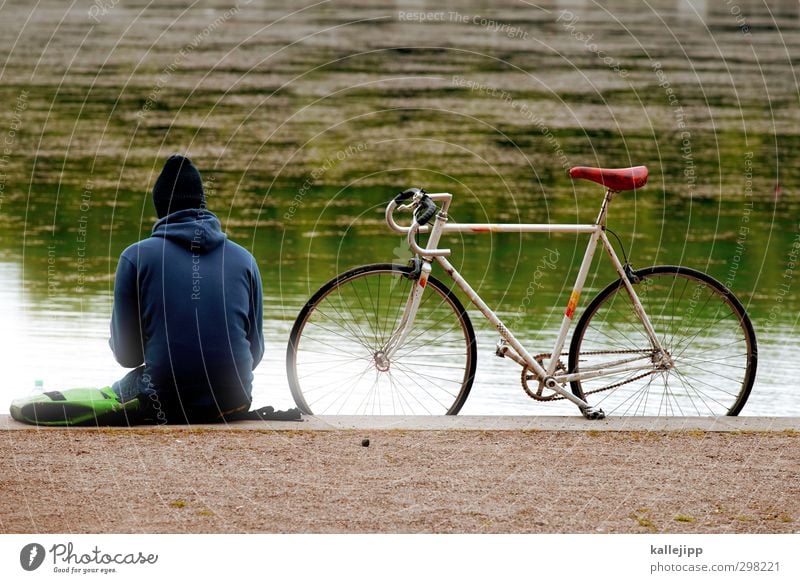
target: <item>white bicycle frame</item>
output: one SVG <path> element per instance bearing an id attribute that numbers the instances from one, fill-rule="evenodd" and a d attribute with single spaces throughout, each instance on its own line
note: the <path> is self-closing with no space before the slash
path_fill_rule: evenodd
<path id="1" fill-rule="evenodd" d="M 539 381 L 539 391 L 546 387 L 565 397 L 584 410 L 591 408 L 588 404 L 563 386 L 567 382 L 628 372 L 665 370 L 672 366 L 672 360 L 661 344 L 625 270 L 608 239 L 605 230 L 607 211 L 615 191 L 607 190 L 595 224 L 538 224 L 448 223 L 447 213 L 453 197 L 448 193 L 427 194 L 429 198 L 442 204 L 432 225 L 419 226 L 415 218 L 410 227 L 400 226 L 394 219 L 394 210 L 414 208 L 422 196 L 417 195 L 413 203 L 400 206 L 393 199 L 386 208 L 386 222 L 393 231 L 406 235 L 410 248 L 420 256 L 422 262 L 420 275 L 408 298 L 402 319 L 383 351 L 386 358 L 390 360 L 394 351 L 402 345 L 413 325 L 423 292 L 432 268 L 431 263 L 436 261 L 488 320 L 496 327 L 505 346 L 503 354 L 534 372 Z M 439 249 L 438 244 L 442 235 L 448 233 L 583 233 L 591 235 L 546 369 L 538 363 L 447 259 L 451 249 Z M 556 368 L 599 241 L 603 244 L 632 301 L 633 307 L 652 345 L 652 352 L 604 364 L 600 367 L 590 367 L 572 375 L 568 371 L 556 373 Z M 422 248 L 415 241 L 417 233 L 429 233 L 428 248 Z M 646 363 L 635 363 L 646 358 Z"/>

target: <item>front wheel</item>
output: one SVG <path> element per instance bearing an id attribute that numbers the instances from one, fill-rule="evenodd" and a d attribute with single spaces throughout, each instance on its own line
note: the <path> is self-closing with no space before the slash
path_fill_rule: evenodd
<path id="1" fill-rule="evenodd" d="M 391 341 L 401 321 L 410 292 L 420 282 L 412 276 L 412 268 L 391 264 L 375 264 L 356 268 L 339 275 L 317 291 L 300 312 L 291 332 L 287 353 L 287 370 L 291 391 L 298 407 L 306 414 L 371 415 L 456 414 L 466 400 L 474 379 L 477 357 L 475 336 L 468 314 L 456 296 L 442 283 L 433 277 L 428 277 L 413 325 L 401 346 Z"/>
<path id="2" fill-rule="evenodd" d="M 570 383 L 573 393 L 593 405 L 601 407 L 608 415 L 695 416 L 737 415 L 745 404 L 754 382 L 757 364 L 757 346 L 752 324 L 742 304 L 724 285 L 707 275 L 692 269 L 674 266 L 655 266 L 636 271 L 634 289 L 666 354 L 660 354 L 654 348 L 634 308 L 633 301 L 622 280 L 609 284 L 588 306 L 579 321 L 570 346 L 569 367 L 570 373 L 583 373 L 585 378 Z"/>

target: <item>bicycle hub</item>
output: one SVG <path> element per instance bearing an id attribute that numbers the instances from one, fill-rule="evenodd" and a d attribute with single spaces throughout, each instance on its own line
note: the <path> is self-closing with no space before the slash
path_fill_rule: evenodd
<path id="1" fill-rule="evenodd" d="M 389 370 L 390 366 L 390 362 L 386 355 L 383 351 L 376 351 L 373 356 L 376 368 L 381 372 L 385 372 Z"/>

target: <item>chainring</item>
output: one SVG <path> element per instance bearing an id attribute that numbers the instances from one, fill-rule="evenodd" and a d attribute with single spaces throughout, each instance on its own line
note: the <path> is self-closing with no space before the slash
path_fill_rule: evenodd
<path id="1" fill-rule="evenodd" d="M 522 370 L 521 377 L 521 381 L 523 389 L 530 397 L 538 401 L 551 401 L 566 398 L 551 389 L 545 388 L 543 383 L 535 375 L 530 373 L 530 368 L 526 366 Z M 542 353 L 533 357 L 535 361 L 544 368 L 544 359 L 552 357 L 550 353 Z M 564 363 L 559 358 L 555 371 L 567 371 Z M 529 380 L 533 380 L 538 384 L 535 390 L 527 384 Z M 563 357 L 567 353 L 562 353 Z"/>

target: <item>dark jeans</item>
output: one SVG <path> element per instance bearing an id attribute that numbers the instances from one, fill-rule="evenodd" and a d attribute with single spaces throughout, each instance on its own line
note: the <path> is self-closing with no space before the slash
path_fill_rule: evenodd
<path id="1" fill-rule="evenodd" d="M 224 415 L 248 410 L 251 404 L 239 391 L 239 396 L 214 395 L 213 403 L 205 405 L 185 405 L 180 396 L 179 391 L 158 391 L 145 371 L 145 365 L 129 371 L 122 379 L 112 384 L 112 389 L 121 401 L 125 402 L 138 398 L 140 403 L 138 419 L 132 420 L 138 423 L 171 424 L 204 423 L 224 421 Z"/>

